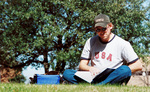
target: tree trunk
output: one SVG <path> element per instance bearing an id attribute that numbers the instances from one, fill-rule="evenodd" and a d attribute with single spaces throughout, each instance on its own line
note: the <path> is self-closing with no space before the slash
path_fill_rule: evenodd
<path id="1" fill-rule="evenodd" d="M 66 62 L 64 60 L 62 61 L 57 62 L 56 69 L 56 71 L 63 72 L 64 70 L 64 68 L 66 64 Z"/>
<path id="2" fill-rule="evenodd" d="M 48 54 L 47 53 L 49 52 L 45 52 L 44 55 L 44 61 L 43 66 L 44 64 L 45 73 L 48 73 L 49 71 L 49 67 L 50 65 L 48 63 Z"/>

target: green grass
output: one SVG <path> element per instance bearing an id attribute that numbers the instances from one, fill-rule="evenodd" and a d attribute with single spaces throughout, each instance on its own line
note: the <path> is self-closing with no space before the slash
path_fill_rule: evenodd
<path id="1" fill-rule="evenodd" d="M 43 85 L 31 84 L 25 85 L 27 84 L 6 83 L 1 83 L 0 86 L 0 92 L 150 92 L 150 87 L 146 87 L 130 86 L 125 86 L 109 85 L 98 86 L 87 84 L 71 85 L 67 84 L 69 85 L 61 85 L 63 84 L 57 85 Z"/>

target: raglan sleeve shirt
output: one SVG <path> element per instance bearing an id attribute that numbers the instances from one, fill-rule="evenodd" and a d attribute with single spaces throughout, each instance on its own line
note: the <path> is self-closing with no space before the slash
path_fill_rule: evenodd
<path id="1" fill-rule="evenodd" d="M 125 45 L 124 43 L 124 47 L 121 54 L 122 54 L 122 58 L 127 61 L 128 65 L 129 64 L 133 63 L 139 59 L 137 55 L 129 42 L 128 41 Z"/>
<path id="2" fill-rule="evenodd" d="M 90 54 L 91 56 L 90 45 L 90 37 L 86 42 L 83 49 L 81 56 L 81 60 L 90 60 L 91 59 Z"/>
<path id="3" fill-rule="evenodd" d="M 106 59 L 108 58 L 103 59 L 99 57 L 101 59 L 96 59 L 94 55 L 94 57 L 90 57 L 94 54 L 91 53 L 95 53 L 95 49 L 94 51 L 95 47 L 93 46 L 98 46 L 99 48 L 103 48 L 99 45 L 96 45 L 98 44 L 100 43 L 95 44 L 97 43 L 95 42 L 100 41 L 95 39 L 97 39 L 97 35 L 96 37 L 89 38 L 86 42 L 83 49 L 81 56 L 81 60 L 92 60 L 93 63 L 97 65 L 97 63 L 98 63 L 98 67 L 102 67 L 106 65 L 106 66 L 108 65 L 112 68 L 116 68 L 120 66 L 120 65 L 124 63 L 121 61 L 125 61 L 124 60 L 129 64 L 133 63 L 138 60 L 138 57 L 134 50 L 129 42 L 124 40 L 117 37 L 115 37 L 115 39 L 109 43 L 108 43 L 104 45 L 108 47 L 106 47 L 107 49 L 107 50 L 105 49 L 106 52 L 110 50 L 111 48 L 112 55 L 112 59 L 111 57 L 112 61 L 110 62 Z M 107 62 L 107 64 L 103 62 L 98 62 L 96 61 L 99 60 Z M 112 65 L 111 62 L 114 62 Z M 113 61 L 114 60 L 116 61 Z"/>

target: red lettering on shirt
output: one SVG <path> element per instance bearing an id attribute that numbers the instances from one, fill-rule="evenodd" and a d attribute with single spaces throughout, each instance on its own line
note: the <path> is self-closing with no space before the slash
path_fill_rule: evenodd
<path id="1" fill-rule="evenodd" d="M 95 57 L 96 59 L 99 59 L 99 54 L 101 54 L 101 58 L 104 59 L 106 58 L 108 61 L 112 61 L 112 54 L 109 54 L 109 56 L 108 57 L 106 56 L 106 52 L 101 52 L 101 53 L 100 52 L 95 52 Z M 106 57 L 107 57 L 107 58 Z"/>
<path id="2" fill-rule="evenodd" d="M 112 54 L 109 54 L 109 57 L 108 55 L 107 60 L 112 61 Z"/>
<path id="3" fill-rule="evenodd" d="M 99 52 L 95 52 L 95 58 L 98 59 L 99 57 Z"/>
<path id="4" fill-rule="evenodd" d="M 101 58 L 104 59 L 105 59 L 105 57 L 106 53 L 104 52 L 102 52 L 102 54 Z"/>

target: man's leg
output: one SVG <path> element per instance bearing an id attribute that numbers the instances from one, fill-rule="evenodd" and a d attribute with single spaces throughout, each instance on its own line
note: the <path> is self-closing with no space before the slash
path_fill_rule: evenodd
<path id="1" fill-rule="evenodd" d="M 64 71 L 63 76 L 64 80 L 68 80 L 66 81 L 70 82 L 74 84 L 78 84 L 79 82 L 83 82 L 83 80 L 76 76 L 75 77 L 75 73 L 78 71 L 74 70 L 68 69 Z"/>
<path id="2" fill-rule="evenodd" d="M 115 70 L 103 81 L 97 84 L 99 85 L 103 85 L 108 83 L 113 84 L 123 84 L 121 83 L 126 82 L 126 84 L 129 80 L 132 74 L 130 68 L 127 66 L 125 65 L 123 65 L 121 66 Z"/>

